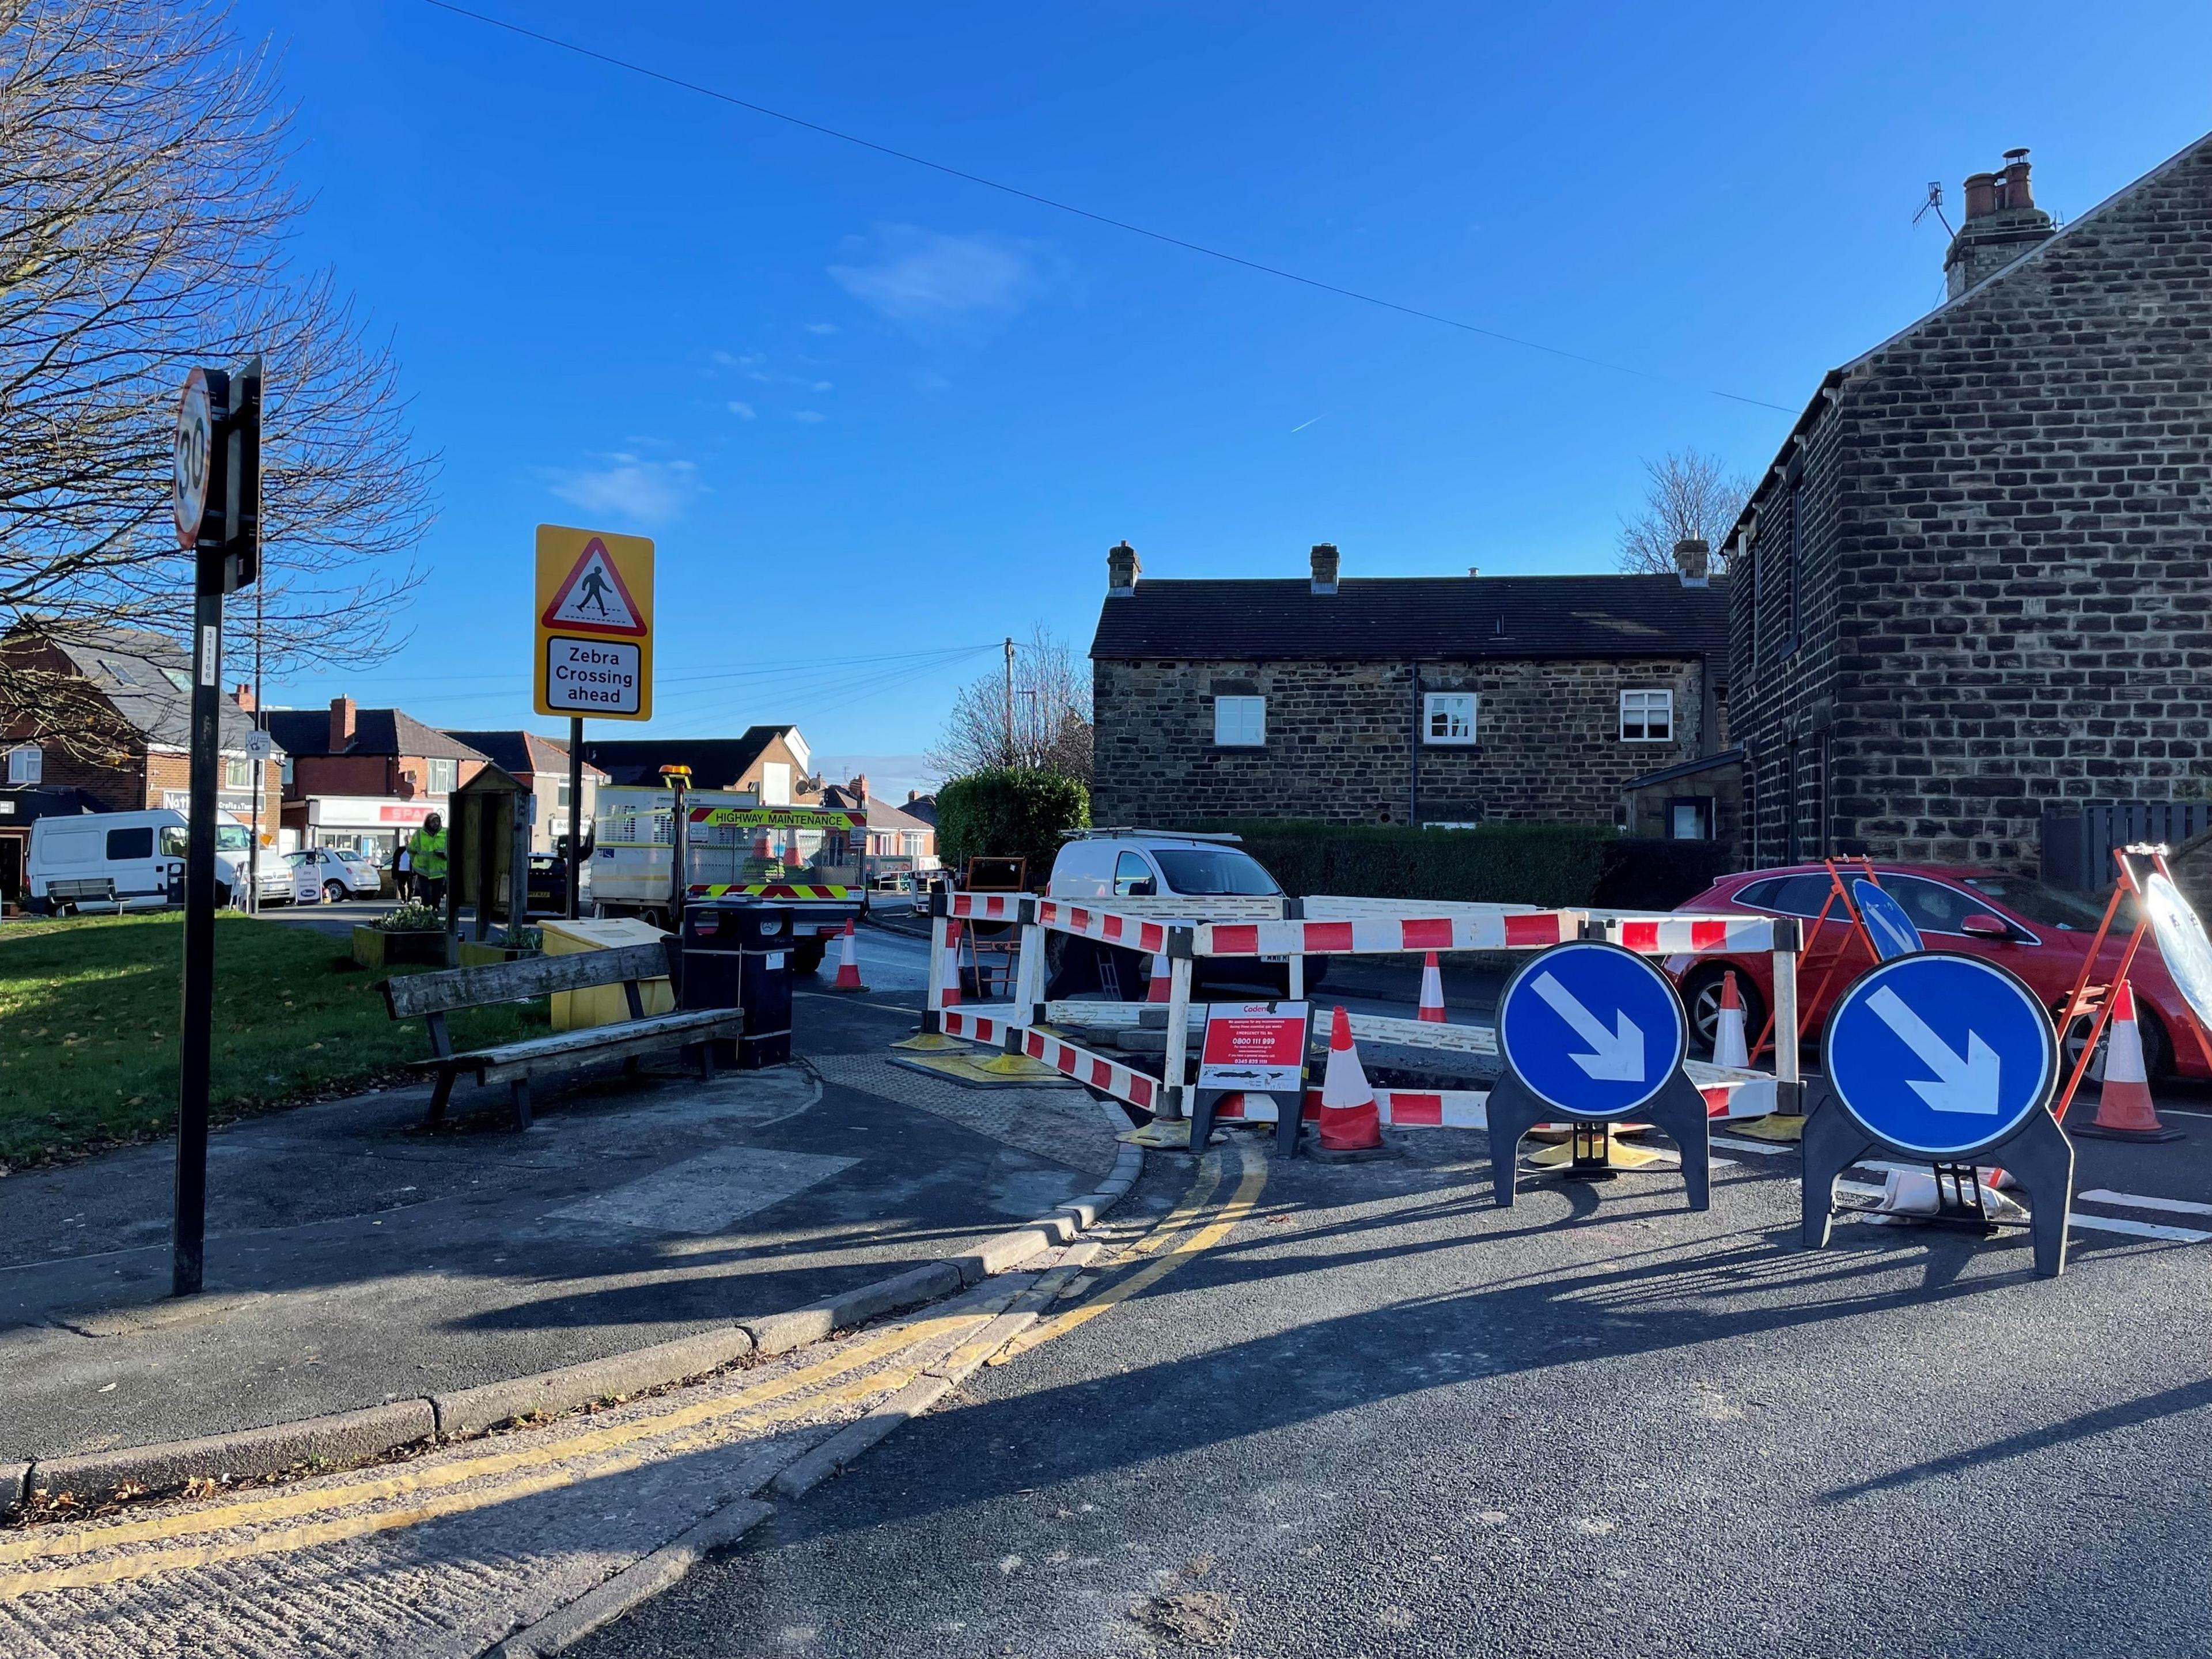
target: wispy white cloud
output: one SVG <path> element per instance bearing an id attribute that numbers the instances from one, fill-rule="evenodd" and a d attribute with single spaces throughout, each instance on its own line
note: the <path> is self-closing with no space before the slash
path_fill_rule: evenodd
<path id="1" fill-rule="evenodd" d="M 805 331 L 817 335 L 831 335 L 841 331 L 838 325 L 833 323 L 818 322 L 805 325 Z"/>
<path id="2" fill-rule="evenodd" d="M 658 523 L 677 517 L 699 488 L 695 465 L 685 460 L 650 461 L 633 453 L 615 453 L 599 458 L 601 465 L 554 471 L 549 486 L 557 497 L 587 511 L 643 523 Z"/>
<path id="3" fill-rule="evenodd" d="M 1040 245 L 982 234 L 956 236 L 905 224 L 881 227 L 872 240 L 858 245 L 866 259 L 830 265 L 828 273 L 847 293 L 896 323 L 920 328 L 971 328 L 1013 315 L 1050 288 L 1058 273 Z"/>
<path id="4" fill-rule="evenodd" d="M 818 423 L 825 421 L 828 417 L 821 412 L 811 410 L 801 410 L 793 412 L 793 418 L 801 422 L 809 424 Z"/>
<path id="5" fill-rule="evenodd" d="M 744 420 L 750 421 L 756 419 L 757 411 L 752 404 L 741 400 L 733 400 L 727 401 L 726 406 L 727 411 Z"/>

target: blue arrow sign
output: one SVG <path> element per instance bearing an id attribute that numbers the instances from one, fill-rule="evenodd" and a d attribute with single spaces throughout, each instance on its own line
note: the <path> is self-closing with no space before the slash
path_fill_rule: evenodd
<path id="1" fill-rule="evenodd" d="M 1822 1058 L 1830 1085 L 1843 1106 L 1868 1130 L 1896 1146 L 1937 1158 L 1956 1158 L 2007 1136 L 2047 1099 L 2056 1074 L 2056 1042 L 2050 1017 L 2029 987 L 2003 969 L 1972 957 L 1924 952 L 1885 963 L 1869 970 L 1846 990 L 1828 1022 Z"/>
<path id="2" fill-rule="evenodd" d="M 1575 941 L 1541 951 L 1516 973 L 1500 1000 L 1498 1026 L 1502 1051 L 1519 1077 L 1539 1097 L 1571 1117 L 1619 1116 L 1651 1100 L 1679 1069 L 1686 1046 L 1686 1024 L 1674 987 L 1657 969 L 1634 953 L 1609 944 Z"/>
<path id="3" fill-rule="evenodd" d="M 1897 900 L 1871 880 L 1862 878 L 1853 883 L 1853 894 L 1856 907 L 1875 946 L 1879 959 L 1886 961 L 1921 951 L 1924 944 L 1917 928 Z"/>

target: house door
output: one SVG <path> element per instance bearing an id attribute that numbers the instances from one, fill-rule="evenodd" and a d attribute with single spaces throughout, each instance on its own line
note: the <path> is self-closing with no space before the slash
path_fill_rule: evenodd
<path id="1" fill-rule="evenodd" d="M 27 837 L 21 834 L 0 835 L 0 902 L 21 905 L 24 901 L 24 872 Z"/>

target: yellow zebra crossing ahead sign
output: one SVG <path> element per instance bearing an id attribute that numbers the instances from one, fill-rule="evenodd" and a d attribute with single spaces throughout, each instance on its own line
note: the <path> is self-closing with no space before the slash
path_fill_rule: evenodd
<path id="1" fill-rule="evenodd" d="M 654 546 L 647 538 L 541 524 L 536 532 L 536 643 L 534 672 L 536 711 L 541 714 L 647 720 L 652 714 L 652 635 Z"/>

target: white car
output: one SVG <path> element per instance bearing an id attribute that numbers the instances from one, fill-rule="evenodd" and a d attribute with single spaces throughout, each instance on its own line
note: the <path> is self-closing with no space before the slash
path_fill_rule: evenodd
<path id="1" fill-rule="evenodd" d="M 376 863 L 358 853 L 328 848 L 312 848 L 287 855 L 301 902 L 312 902 L 318 895 L 324 902 L 337 902 L 350 898 L 379 896 L 381 891 L 381 877 Z M 311 880 L 317 893 L 307 890 Z"/>
<path id="2" fill-rule="evenodd" d="M 1235 836 L 1103 828 L 1076 832 L 1063 842 L 1056 856 L 1047 890 L 1050 897 L 1096 901 L 1109 909 L 1116 898 L 1280 896 L 1283 890 L 1264 866 L 1238 846 Z M 1047 944 L 1053 995 L 1071 995 L 1092 988 L 1129 1000 L 1141 999 L 1146 992 L 1142 955 L 1117 947 L 1072 939 L 1055 932 Z M 1287 961 L 1222 957 L 1204 963 L 1202 975 L 1206 983 L 1255 984 L 1280 991 L 1288 988 Z M 1320 983 L 1327 970 L 1326 957 L 1309 957 L 1304 977 L 1309 988 Z"/>

